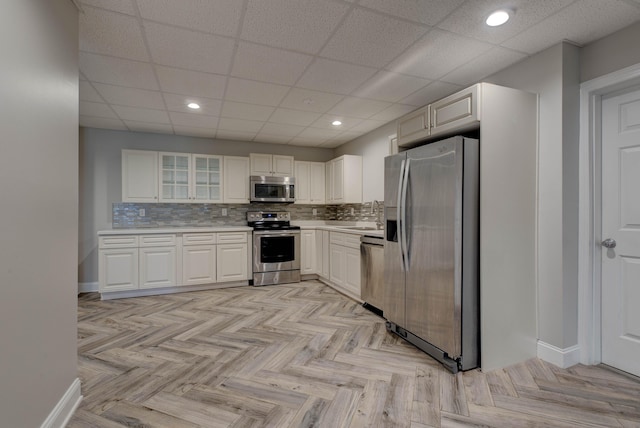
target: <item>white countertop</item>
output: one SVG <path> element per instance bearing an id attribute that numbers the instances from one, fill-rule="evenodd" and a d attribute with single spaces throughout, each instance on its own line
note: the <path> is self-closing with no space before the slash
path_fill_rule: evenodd
<path id="1" fill-rule="evenodd" d="M 153 234 L 193 233 L 204 232 L 251 232 L 253 229 L 247 226 L 211 226 L 209 227 L 173 227 L 151 228 L 119 229 L 111 229 L 98 231 L 98 236 L 115 235 L 130 235 Z"/>

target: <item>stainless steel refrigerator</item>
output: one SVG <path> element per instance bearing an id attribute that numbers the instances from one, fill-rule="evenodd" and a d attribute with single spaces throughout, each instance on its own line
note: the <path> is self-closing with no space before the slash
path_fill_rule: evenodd
<path id="1" fill-rule="evenodd" d="M 385 281 L 384 312 L 388 330 L 402 337 L 439 361 L 453 372 L 475 368 L 480 365 L 479 344 L 479 277 L 478 266 L 479 224 L 479 140 L 457 136 L 418 147 L 385 158 Z"/>

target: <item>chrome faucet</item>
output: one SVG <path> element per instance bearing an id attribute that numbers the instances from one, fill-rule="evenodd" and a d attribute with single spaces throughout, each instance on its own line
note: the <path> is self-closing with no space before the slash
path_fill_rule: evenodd
<path id="1" fill-rule="evenodd" d="M 375 213 L 374 212 L 374 205 L 375 207 L 376 219 L 375 224 L 376 222 L 376 228 L 379 230 L 383 229 L 384 224 L 380 217 L 381 210 L 380 209 L 381 206 L 384 206 L 382 202 L 375 200 L 374 200 L 371 205 L 371 214 Z"/>

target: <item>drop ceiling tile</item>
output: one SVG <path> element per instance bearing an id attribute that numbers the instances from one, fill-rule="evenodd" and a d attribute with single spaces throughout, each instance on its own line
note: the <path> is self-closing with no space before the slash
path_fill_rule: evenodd
<path id="1" fill-rule="evenodd" d="M 293 139 L 289 141 L 289 145 L 305 147 L 317 147 L 321 145 L 325 140 L 319 141 L 321 140 L 316 139 L 302 138 L 294 137 Z"/>
<path id="2" fill-rule="evenodd" d="M 242 103 L 231 101 L 224 101 L 222 108 L 221 117 L 239 119 L 263 121 L 267 121 L 275 109 L 274 107 L 265 106 Z"/>
<path id="3" fill-rule="evenodd" d="M 269 120 L 269 122 L 288 124 L 304 126 L 308 126 L 320 117 L 320 114 L 318 113 L 296 110 L 286 109 L 282 108 L 278 108 L 272 115 Z"/>
<path id="4" fill-rule="evenodd" d="M 164 124 L 142 122 L 130 121 L 124 121 L 130 131 L 139 132 L 145 132 L 165 134 L 173 134 L 173 126 Z"/>
<path id="5" fill-rule="evenodd" d="M 144 21 L 144 27 L 151 55 L 155 63 L 186 69 L 211 73 L 226 74 L 229 69 L 234 48 L 234 41 L 230 38 L 196 32 L 155 23 Z"/>
<path id="6" fill-rule="evenodd" d="M 532 54 L 555 44 L 560 40 L 565 39 L 583 45 L 609 34 L 630 24 L 640 19 L 640 8 L 615 0 L 580 0 L 516 36 L 504 42 L 503 46 Z"/>
<path id="7" fill-rule="evenodd" d="M 160 92 L 110 85 L 98 83 L 93 83 L 96 89 L 107 103 L 118 105 L 156 109 L 164 109 L 165 106 Z"/>
<path id="8" fill-rule="evenodd" d="M 257 133 L 253 132 L 231 131 L 222 130 L 218 130 L 216 134 L 216 139 L 231 140 L 250 141 L 254 139 Z"/>
<path id="9" fill-rule="evenodd" d="M 242 2 L 237 0 L 182 0 L 178 2 L 174 0 L 137 0 L 142 18 L 205 32 L 230 36 L 235 36 L 240 20 L 242 9 Z"/>
<path id="10" fill-rule="evenodd" d="M 216 137 L 216 129 L 212 128 L 183 127 L 179 126 L 175 126 L 173 127 L 175 135 L 187 136 L 212 139 Z"/>
<path id="11" fill-rule="evenodd" d="M 319 147 L 328 148 L 335 148 L 340 146 L 345 143 L 333 140 L 329 140 L 319 145 Z"/>
<path id="12" fill-rule="evenodd" d="M 345 14 L 349 10 L 349 6 L 335 0 L 249 0 L 243 24 L 241 38 L 252 41 L 278 47 L 290 49 L 313 54 L 317 53 L 325 43 Z"/>
<path id="13" fill-rule="evenodd" d="M 452 33 L 436 30 L 432 30 L 388 67 L 391 71 L 431 79 L 437 79 L 477 56 L 489 50 L 492 45 Z"/>
<path id="14" fill-rule="evenodd" d="M 79 26 L 80 40 L 79 47 L 80 51 L 104 54 L 123 58 L 147 61 L 149 59 L 140 27 L 136 18 L 91 7 L 85 7 L 79 18 Z"/>
<path id="15" fill-rule="evenodd" d="M 302 138 L 315 139 L 319 139 L 326 140 L 330 138 L 338 136 L 342 132 L 337 130 L 331 130 L 323 129 L 308 127 L 296 136 Z"/>
<path id="16" fill-rule="evenodd" d="M 121 130 L 125 131 L 128 129 L 120 119 L 107 118 L 95 117 L 80 115 L 79 118 L 79 124 L 81 127 L 85 127 L 105 129 Z"/>
<path id="17" fill-rule="evenodd" d="M 396 102 L 431 83 L 431 80 L 386 71 L 382 70 L 360 87 L 353 95 L 360 97 L 392 102 Z"/>
<path id="18" fill-rule="evenodd" d="M 263 143 L 274 144 L 286 144 L 293 138 L 290 136 L 276 135 L 268 134 L 261 132 L 255 136 L 254 141 Z"/>
<path id="19" fill-rule="evenodd" d="M 507 67 L 527 57 L 521 53 L 500 47 L 494 47 L 492 49 L 442 77 L 441 80 L 464 86 L 468 86 L 482 80 L 483 78 Z"/>
<path id="20" fill-rule="evenodd" d="M 238 119 L 224 118 L 219 118 L 218 129 L 223 130 L 231 131 L 254 132 L 258 132 L 265 124 L 264 122 Z"/>
<path id="21" fill-rule="evenodd" d="M 391 103 L 383 101 L 374 100 L 352 97 L 347 97 L 328 112 L 329 114 L 333 114 L 349 116 L 364 119 L 369 118 L 385 109 L 391 105 Z"/>
<path id="22" fill-rule="evenodd" d="M 268 47 L 246 42 L 240 42 L 234 60 L 233 67 L 231 73 L 233 76 L 255 80 L 287 85 L 293 85 L 302 74 L 312 59 L 311 56 L 271 47 Z"/>
<path id="23" fill-rule="evenodd" d="M 275 106 L 279 105 L 289 89 L 289 87 L 285 86 L 242 79 L 234 78 L 229 78 L 225 99 L 252 104 Z"/>
<path id="24" fill-rule="evenodd" d="M 122 120 L 129 121 L 145 122 L 165 124 L 170 124 L 169 118 L 166 112 L 167 111 L 123 106 L 112 106 L 114 110 Z"/>
<path id="25" fill-rule="evenodd" d="M 171 123 L 176 126 L 185 127 L 191 127 L 215 129 L 217 126 L 219 118 L 215 116 L 206 115 L 198 112 L 189 113 L 175 112 L 169 112 Z"/>
<path id="26" fill-rule="evenodd" d="M 368 79 L 376 72 L 375 68 L 361 66 L 334 61 L 326 59 L 316 59 L 303 75 L 296 86 L 304 88 L 337 94 L 349 94 Z"/>
<path id="27" fill-rule="evenodd" d="M 438 27 L 442 29 L 494 44 L 499 44 L 523 31 L 547 17 L 557 12 L 575 0 L 475 0 L 469 2 L 446 18 Z M 508 8 L 515 11 L 510 20 L 504 25 L 497 27 L 490 27 L 486 25 L 485 21 L 489 14 L 501 8 Z"/>
<path id="28" fill-rule="evenodd" d="M 223 96 L 226 83 L 226 77 L 219 75 L 160 66 L 156 66 L 156 70 L 162 91 L 190 96 L 198 96 L 221 99 Z"/>
<path id="29" fill-rule="evenodd" d="M 162 95 L 169 111 L 186 113 L 190 114 L 194 113 L 211 116 L 220 116 L 222 101 L 220 100 L 201 97 L 196 97 L 165 93 Z M 198 103 L 200 105 L 200 109 L 196 110 L 191 109 L 186 105 L 192 102 Z"/>
<path id="30" fill-rule="evenodd" d="M 312 122 L 311 127 L 323 129 L 343 131 L 348 130 L 354 127 L 364 120 L 350 117 L 343 115 L 326 114 L 323 115 L 313 123 Z M 332 121 L 339 120 L 343 123 L 341 125 L 337 126 L 332 125 Z"/>
<path id="31" fill-rule="evenodd" d="M 108 104 L 104 103 L 89 102 L 85 101 L 79 101 L 79 110 L 82 115 L 96 117 L 117 119 L 118 117 L 111 109 Z"/>
<path id="32" fill-rule="evenodd" d="M 391 15 L 432 26 L 438 23 L 464 2 L 464 0 L 360 0 L 358 5 L 374 9 Z"/>
<path id="33" fill-rule="evenodd" d="M 388 123 L 384 121 L 372 120 L 363 120 L 362 122 L 351 129 L 352 132 L 359 132 L 364 134 L 380 127 Z"/>
<path id="34" fill-rule="evenodd" d="M 435 81 L 422 89 L 415 92 L 402 100 L 401 99 L 401 104 L 411 105 L 417 107 L 421 107 L 439 99 L 443 98 L 460 90 L 463 89 L 463 86 L 453 84 L 439 81 Z"/>
<path id="35" fill-rule="evenodd" d="M 277 135 L 290 136 L 292 137 L 297 135 L 306 128 L 305 127 L 296 125 L 283 124 L 273 123 L 267 122 L 260 131 L 267 134 Z"/>
<path id="36" fill-rule="evenodd" d="M 299 88 L 292 88 L 279 106 L 299 110 L 310 111 L 320 113 L 324 113 L 334 106 L 344 98 L 344 96 L 325 92 L 322 92 Z"/>
<path id="37" fill-rule="evenodd" d="M 142 89 L 159 90 L 153 69 L 150 63 L 134 61 L 81 52 L 79 53 L 79 65 L 82 72 L 90 81 Z"/>
<path id="38" fill-rule="evenodd" d="M 372 120 L 382 121 L 385 122 L 389 122 L 398 118 L 416 109 L 414 106 L 401 104 L 393 104 L 393 105 L 371 117 Z"/>
<path id="39" fill-rule="evenodd" d="M 91 84 L 87 81 L 81 80 L 79 83 L 79 100 L 82 101 L 101 102 L 105 102 Z"/>
<path id="40" fill-rule="evenodd" d="M 80 0 L 81 5 L 86 5 L 98 7 L 105 9 L 122 13 L 130 15 L 135 15 L 136 13 L 133 5 L 131 0 Z"/>
<path id="41" fill-rule="evenodd" d="M 400 20 L 363 9 L 355 9 L 341 25 L 321 52 L 322 56 L 330 58 L 373 67 L 383 67 L 418 39 L 429 29 L 423 26 L 411 24 Z"/>

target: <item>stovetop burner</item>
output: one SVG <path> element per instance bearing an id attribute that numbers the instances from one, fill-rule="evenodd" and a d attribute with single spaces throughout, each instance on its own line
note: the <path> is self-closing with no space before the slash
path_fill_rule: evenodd
<path id="1" fill-rule="evenodd" d="M 280 211 L 277 212 L 273 211 L 268 212 L 266 211 L 249 211 L 247 214 L 248 225 L 256 230 L 299 230 L 300 226 L 294 226 L 290 225 L 290 212 Z"/>
<path id="2" fill-rule="evenodd" d="M 289 224 L 273 223 L 269 223 L 265 224 L 249 224 L 249 226 L 252 226 L 254 230 L 300 230 L 300 226 L 293 226 Z"/>

